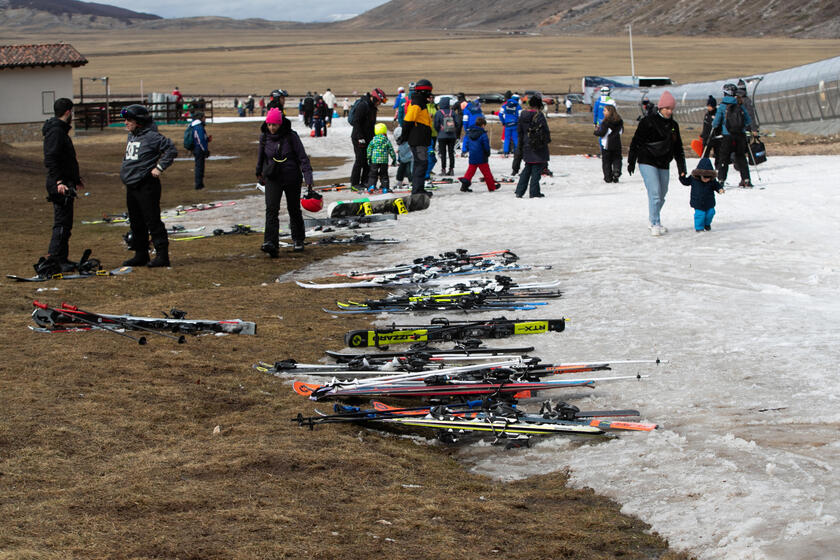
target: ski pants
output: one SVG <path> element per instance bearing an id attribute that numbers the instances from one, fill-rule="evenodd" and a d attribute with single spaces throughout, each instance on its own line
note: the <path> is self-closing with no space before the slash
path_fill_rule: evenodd
<path id="1" fill-rule="evenodd" d="M 485 181 L 488 191 L 492 191 L 496 190 L 496 182 L 492 174 L 489 164 L 485 162 L 480 164 L 469 164 L 466 172 L 462 178 L 470 182 L 475 174 L 476 170 L 480 170 Z"/>
<path id="2" fill-rule="evenodd" d="M 369 165 L 367 157 L 367 147 L 368 143 L 366 139 L 362 138 L 352 138 L 355 160 L 351 171 L 350 182 L 351 186 L 356 186 L 361 185 L 364 180 L 369 176 Z"/>
<path id="3" fill-rule="evenodd" d="M 134 243 L 135 252 L 142 252 L 147 249 L 150 236 L 153 246 L 159 251 L 168 248 L 168 236 L 165 225 L 161 219 L 160 200 L 162 188 L 159 178 L 148 175 L 140 183 L 126 187 L 126 199 L 128 215 Z"/>
<path id="4" fill-rule="evenodd" d="M 388 163 L 383 163 L 379 164 L 370 164 L 370 172 L 368 177 L 367 186 L 370 187 L 375 187 L 378 179 L 380 184 L 380 188 L 384 190 L 390 188 L 388 169 Z"/>
<path id="5" fill-rule="evenodd" d="M 67 197 L 61 196 L 61 202 L 53 202 L 54 216 L 54 220 L 52 230 L 52 235 L 49 246 L 48 254 L 57 258 L 61 261 L 67 260 L 69 252 L 69 240 L 73 223 L 74 209 L 74 201 L 72 197 Z"/>
<path id="6" fill-rule="evenodd" d="M 622 165 L 622 155 L 620 150 L 606 150 L 602 148 L 601 154 L 602 168 L 604 179 L 607 182 L 611 182 L 612 179 L 620 177 Z"/>
<path id="7" fill-rule="evenodd" d="M 669 175 L 669 169 L 663 169 L 647 164 L 639 164 L 638 168 L 644 182 L 648 197 L 649 207 L 649 223 L 652 225 L 661 225 L 660 217 L 660 213 L 665 201 L 665 198 L 668 191 Z"/>
<path id="8" fill-rule="evenodd" d="M 715 215 L 715 207 L 705 210 L 694 209 L 694 225 L 696 231 L 701 231 L 710 226 Z"/>
<path id="9" fill-rule="evenodd" d="M 515 193 L 516 197 L 521 197 L 525 194 L 526 188 L 529 190 L 529 196 L 534 197 L 540 195 L 540 180 L 542 173 L 546 166 L 546 162 L 538 162 L 534 163 L 525 163 L 520 174 Z"/>
<path id="10" fill-rule="evenodd" d="M 455 148 L 456 138 L 438 138 L 438 150 L 440 155 L 441 167 L 443 173 L 447 170 L 447 158 L 450 163 L 448 169 L 453 169 L 455 161 Z"/>
<path id="11" fill-rule="evenodd" d="M 204 185 L 203 181 L 205 172 L 205 161 L 206 157 L 205 153 L 202 149 L 197 147 L 193 152 L 195 164 L 194 167 L 194 188 L 197 190 L 203 189 Z"/>
<path id="12" fill-rule="evenodd" d="M 431 146 L 428 152 L 428 160 L 426 172 L 425 177 L 426 180 L 429 180 L 432 172 L 437 162 L 437 158 L 434 150 Z"/>
<path id="13" fill-rule="evenodd" d="M 748 165 L 746 158 L 747 142 L 746 136 L 741 134 L 723 136 L 719 150 L 720 157 L 718 161 L 718 179 L 722 184 L 726 181 L 731 154 L 734 152 L 735 162 L 737 168 L 743 181 L 750 181 L 750 175 Z"/>
<path id="14" fill-rule="evenodd" d="M 505 126 L 504 131 L 503 154 L 509 154 L 514 152 L 518 145 L 518 126 Z"/>
<path id="15" fill-rule="evenodd" d="M 413 175 L 412 174 L 412 160 L 407 162 L 400 162 L 397 171 L 396 177 L 396 181 L 400 182 L 406 179 L 411 179 Z"/>
<path id="16" fill-rule="evenodd" d="M 291 185 L 283 185 L 269 178 L 265 178 L 265 200 L 266 208 L 265 219 L 264 242 L 279 247 L 279 212 L 281 199 L 284 194 L 286 195 L 286 202 L 290 223 L 291 236 L 294 242 L 303 242 L 305 238 L 305 229 L 300 202 L 301 184 Z"/>
<path id="17" fill-rule="evenodd" d="M 413 158 L 412 194 L 425 193 L 425 183 L 426 173 L 428 165 L 428 146 L 411 146 Z"/>

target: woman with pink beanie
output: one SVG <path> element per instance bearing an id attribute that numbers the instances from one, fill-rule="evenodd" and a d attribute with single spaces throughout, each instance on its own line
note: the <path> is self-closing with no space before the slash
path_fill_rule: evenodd
<path id="1" fill-rule="evenodd" d="M 628 156 L 628 173 L 632 176 L 637 161 L 648 194 L 649 210 L 649 228 L 652 236 L 660 236 L 668 231 L 661 223 L 660 214 L 668 189 L 670 162 L 675 159 L 680 177 L 686 177 L 686 161 L 678 124 L 672 118 L 676 103 L 672 94 L 665 90 L 659 99 L 658 110 L 646 116 L 640 121 L 630 145 Z"/>

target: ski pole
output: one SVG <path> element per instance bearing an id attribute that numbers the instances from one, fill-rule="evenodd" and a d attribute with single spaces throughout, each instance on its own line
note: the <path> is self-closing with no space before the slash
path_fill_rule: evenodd
<path id="1" fill-rule="evenodd" d="M 160 332 L 156 330 L 145 327 L 119 317 L 108 317 L 108 321 L 113 321 L 125 328 L 129 328 L 144 331 L 164 337 L 174 339 L 180 344 L 186 343 L 186 338 L 182 335 L 176 336 Z M 61 307 L 63 309 L 80 312 L 89 315 L 95 316 L 98 314 L 80 309 L 76 306 L 62 302 Z"/>
<path id="2" fill-rule="evenodd" d="M 752 157 L 752 161 L 755 162 L 755 153 L 753 150 L 752 145 L 752 141 L 751 141 L 747 143 L 747 149 L 749 150 L 750 154 Z M 762 181 L 760 174 L 758 170 L 757 161 L 753 166 L 754 169 L 757 177 L 758 177 L 759 182 L 763 182 Z"/>
<path id="3" fill-rule="evenodd" d="M 60 309 L 52 308 L 36 300 L 37 301 L 33 301 L 33 305 L 46 311 L 59 313 L 65 316 L 89 325 L 95 328 L 100 329 L 128 338 L 137 342 L 141 345 L 145 345 L 147 342 L 146 338 L 143 336 L 136 338 L 127 334 L 101 324 L 91 321 L 79 316 Z"/>

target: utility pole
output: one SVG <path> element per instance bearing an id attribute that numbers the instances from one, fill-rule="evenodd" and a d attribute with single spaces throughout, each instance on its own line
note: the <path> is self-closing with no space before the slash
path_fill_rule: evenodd
<path id="1" fill-rule="evenodd" d="M 627 25 L 629 33 L 630 50 L 631 72 L 631 78 L 634 86 L 638 85 L 637 84 L 635 69 L 634 62 L 633 43 L 632 36 L 632 23 Z"/>

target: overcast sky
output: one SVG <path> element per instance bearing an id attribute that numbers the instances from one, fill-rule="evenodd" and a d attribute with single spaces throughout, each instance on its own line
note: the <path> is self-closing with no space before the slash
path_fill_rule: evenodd
<path id="1" fill-rule="evenodd" d="M 199 16 L 221 16 L 239 19 L 254 18 L 289 21 L 329 21 L 348 18 L 387 2 L 387 0 L 312 0 L 307 2 L 284 0 L 204 0 L 200 2 L 172 2 L 172 0 L 100 0 L 100 2 L 129 9 L 134 11 L 154 14 L 168 18 Z"/>

